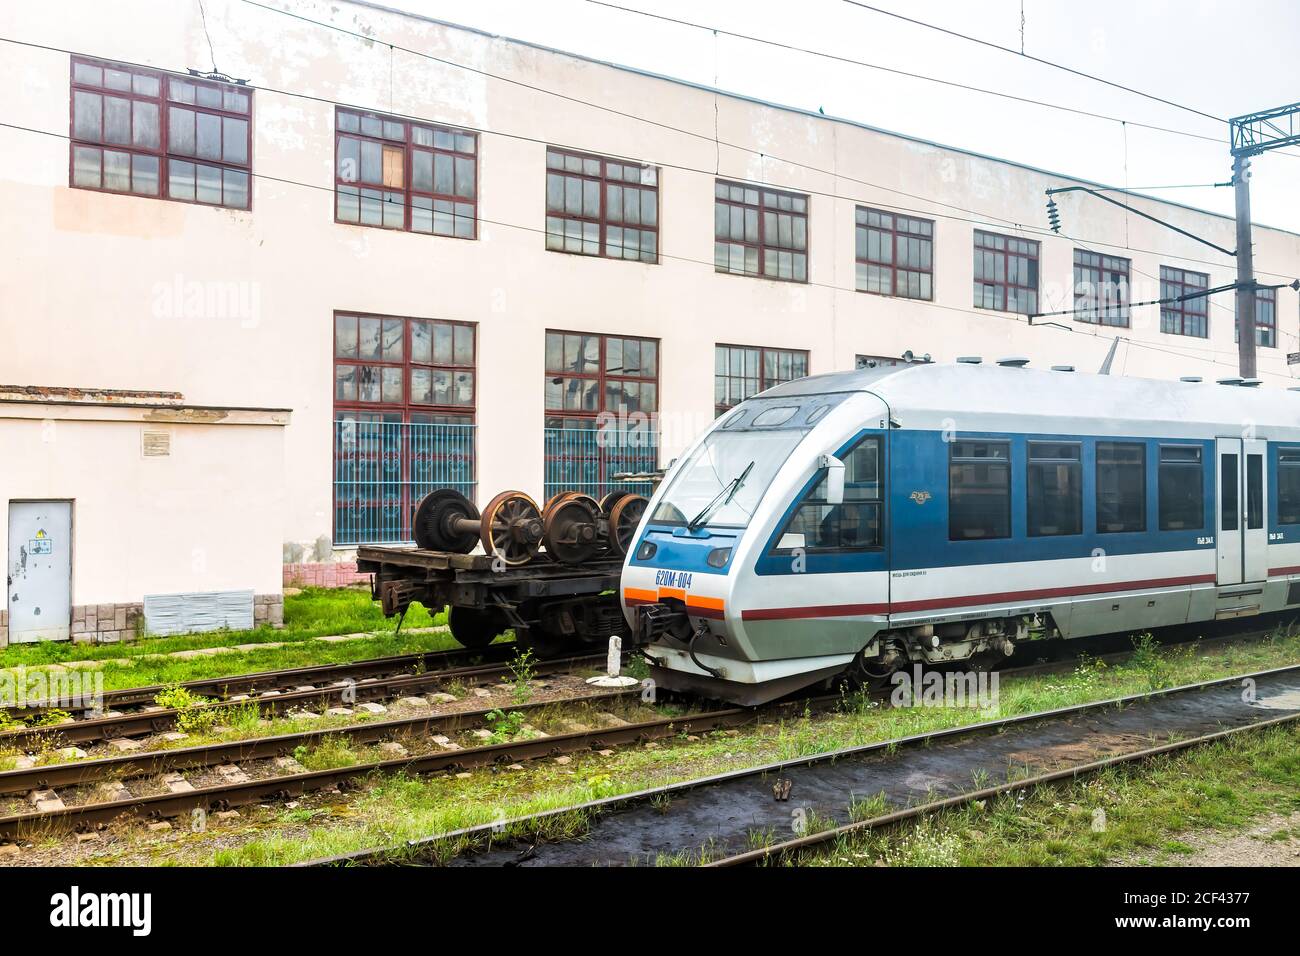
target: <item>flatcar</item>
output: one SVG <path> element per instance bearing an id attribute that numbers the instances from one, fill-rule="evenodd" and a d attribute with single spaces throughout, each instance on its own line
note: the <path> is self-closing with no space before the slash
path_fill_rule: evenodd
<path id="1" fill-rule="evenodd" d="M 721 416 L 672 467 L 646 510 L 625 560 L 620 583 L 623 611 L 660 685 L 753 705 L 842 676 L 876 682 L 913 663 L 961 662 L 985 668 L 1031 639 L 1081 637 L 1276 612 L 1300 606 L 1300 394 L 1237 379 L 1162 381 L 1027 368 L 1023 359 L 987 363 L 971 358 L 952 364 L 916 364 L 813 376 L 771 388 Z"/>

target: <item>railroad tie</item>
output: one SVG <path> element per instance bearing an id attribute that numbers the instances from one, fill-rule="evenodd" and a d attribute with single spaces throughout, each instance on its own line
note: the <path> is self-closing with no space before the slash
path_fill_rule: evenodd
<path id="1" fill-rule="evenodd" d="M 195 790 L 194 786 L 187 781 L 181 773 L 177 772 L 173 772 L 163 775 L 162 780 L 171 793 L 182 793 L 191 792 Z"/>
<path id="2" fill-rule="evenodd" d="M 65 810 L 65 805 L 54 790 L 32 790 L 28 797 L 29 801 L 39 813 L 50 813 Z"/>
<path id="3" fill-rule="evenodd" d="M 238 766 L 231 764 L 219 765 L 214 768 L 216 773 L 222 777 L 228 784 L 240 784 L 250 782 L 251 778 Z"/>

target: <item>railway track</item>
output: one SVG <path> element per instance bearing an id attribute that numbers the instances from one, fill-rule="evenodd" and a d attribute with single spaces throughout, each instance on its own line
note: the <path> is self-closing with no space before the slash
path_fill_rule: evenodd
<path id="1" fill-rule="evenodd" d="M 767 712 L 740 707 L 638 722 L 623 721 L 573 732 L 470 747 L 452 744 L 446 735 L 480 725 L 496 708 L 395 720 L 194 747 L 28 768 L 0 773 L 0 795 L 28 792 L 35 811 L 0 816 L 0 840 L 67 830 L 83 830 L 128 816 L 175 817 L 200 809 L 209 812 L 346 785 L 374 773 L 403 772 L 410 774 L 453 772 L 656 740 L 683 733 L 704 733 L 754 722 Z M 291 756 L 298 747 L 318 743 L 325 738 L 345 736 L 355 743 L 408 738 L 417 733 L 442 742 L 432 752 L 400 756 L 332 769 L 307 771 Z M 134 779 L 215 766 L 226 781 L 200 788 L 172 778 L 182 786 L 164 792 L 131 794 L 113 799 L 87 799 L 69 806 L 54 788 L 105 785 L 111 790 Z M 584 703 L 603 704 L 639 696 L 639 687 L 627 690 L 559 701 L 542 701 L 511 706 L 509 710 L 527 713 L 562 704 Z M 272 761 L 275 769 L 267 775 L 251 776 L 248 761 Z"/>
<path id="2" fill-rule="evenodd" d="M 263 716 L 287 713 L 297 709 L 374 701 L 415 694 L 455 680 L 470 684 L 491 682 L 512 674 L 513 646 L 505 643 L 510 652 L 494 652 L 482 663 L 458 663 L 483 658 L 483 652 L 431 652 L 336 664 L 255 673 L 228 678 L 207 679 L 178 685 L 198 695 L 217 694 L 218 702 L 190 708 L 185 712 L 211 711 L 221 714 L 255 701 Z M 172 731 L 182 711 L 153 704 L 157 694 L 167 688 L 157 686 L 109 692 L 104 695 L 103 712 L 85 711 L 67 721 L 0 731 L 0 747 L 21 750 L 40 749 L 46 742 L 56 740 L 65 745 L 91 744 L 117 739 L 129 739 Z M 530 665 L 532 673 L 539 676 L 603 664 L 606 655 L 599 653 L 533 661 Z"/>
<path id="3" fill-rule="evenodd" d="M 503 841 L 500 823 L 433 836 L 396 847 L 377 848 L 311 862 L 307 865 L 438 862 L 438 850 L 453 841 L 489 847 L 451 861 L 456 865 L 615 865 L 714 852 L 718 863 L 750 863 L 789 853 L 857 829 L 884 825 L 926 812 L 1212 741 L 1231 734 L 1300 720 L 1300 664 L 1135 695 L 920 734 L 672 784 L 504 821 L 514 839 Z M 582 840 L 545 843 L 527 835 L 541 831 L 548 821 L 570 814 L 593 817 L 592 827 Z M 755 835 L 792 832 L 792 809 L 835 825 L 813 835 L 797 834 L 793 840 L 767 839 L 769 846 L 754 848 Z M 853 802 L 882 792 L 899 810 L 861 823 L 853 822 Z M 1008 775 L 1003 784 L 971 790 L 977 772 Z M 1250 681 L 1258 696 L 1253 704 L 1241 698 L 1242 681 Z M 1012 766 L 1035 767 L 1035 772 L 1011 779 Z M 774 786 L 787 784 L 787 802 L 775 796 Z M 923 782 L 924 805 L 912 806 Z M 1088 749 L 1088 760 L 1071 759 Z"/>
<path id="4" fill-rule="evenodd" d="M 0 796 L 28 793 L 36 811 L 0 815 L 0 840 L 38 831 L 86 830 L 128 815 L 170 818 L 196 809 L 217 810 L 346 785 L 370 774 L 397 771 L 421 774 L 463 770 L 643 742 L 695 731 L 704 732 L 743 725 L 789 707 L 831 707 L 841 699 L 832 695 L 759 709 L 729 708 L 692 715 L 595 727 L 569 733 L 467 747 L 452 743 L 449 735 L 483 727 L 497 707 L 376 720 L 315 730 L 26 767 L 0 773 Z M 336 676 L 348 668 L 354 701 L 411 694 L 451 679 L 492 679 L 510 670 L 504 644 L 500 664 L 481 663 L 351 682 L 361 675 L 463 660 L 467 652 L 428 653 L 195 682 L 186 686 L 221 693 L 231 689 L 250 690 L 304 679 L 304 675 Z M 174 722 L 178 711 L 143 710 L 135 715 L 93 719 L 0 735 L 0 742 L 76 732 L 88 740 L 121 733 L 124 726 L 140 733 L 155 733 Z M 308 771 L 291 756 L 301 748 L 310 748 L 330 737 L 346 738 L 354 745 L 397 744 L 397 755 L 344 768 Z M 331 699 L 343 687 L 325 687 L 255 698 L 260 712 L 273 713 Z M 634 690 L 503 706 L 526 716 L 548 707 L 576 703 L 597 704 L 634 697 L 641 691 Z M 554 673 L 604 660 L 591 655 L 537 663 L 537 672 Z M 1063 671 L 1076 665 L 1072 660 L 1031 664 L 1006 670 L 1005 676 Z M 426 753 L 412 755 L 397 741 L 435 741 Z M 154 687 L 120 692 L 120 699 L 149 700 Z M 230 699 L 203 709 L 221 710 L 246 703 Z M 199 771 L 198 787 L 185 778 L 183 771 Z M 988 725 L 977 725 L 962 732 L 977 733 Z"/>

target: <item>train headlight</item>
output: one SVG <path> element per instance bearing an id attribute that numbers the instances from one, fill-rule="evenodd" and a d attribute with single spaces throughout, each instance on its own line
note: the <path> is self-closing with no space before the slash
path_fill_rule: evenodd
<path id="1" fill-rule="evenodd" d="M 641 544 L 636 553 L 636 558 L 643 561 L 651 559 L 657 551 L 657 545 L 651 541 L 646 541 Z"/>
<path id="2" fill-rule="evenodd" d="M 711 551 L 707 559 L 707 564 L 712 567 L 717 568 L 721 568 L 726 565 L 730 557 L 732 548 L 719 548 Z"/>

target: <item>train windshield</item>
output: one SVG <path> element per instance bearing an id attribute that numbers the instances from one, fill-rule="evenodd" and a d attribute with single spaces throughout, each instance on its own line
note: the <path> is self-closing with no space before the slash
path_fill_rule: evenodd
<path id="1" fill-rule="evenodd" d="M 763 430 L 730 431 L 723 428 L 713 430 L 681 466 L 652 515 L 651 522 L 686 525 L 692 523 L 745 528 L 777 472 L 806 433 L 805 429 L 790 428 Z"/>

